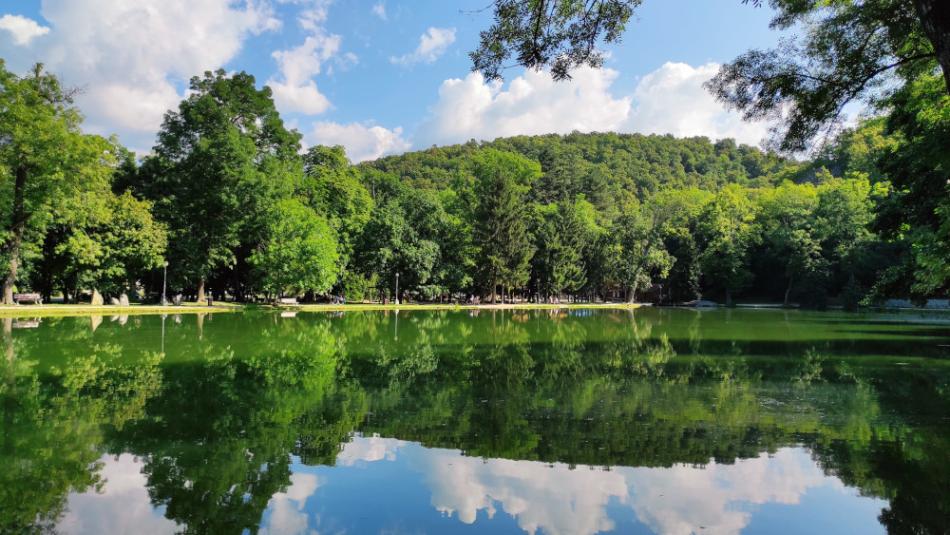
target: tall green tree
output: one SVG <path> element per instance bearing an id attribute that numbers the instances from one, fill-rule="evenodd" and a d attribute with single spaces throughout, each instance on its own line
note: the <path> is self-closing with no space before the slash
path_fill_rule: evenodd
<path id="1" fill-rule="evenodd" d="M 42 232 L 58 202 L 90 173 L 95 173 L 110 156 L 101 151 L 102 145 L 83 136 L 80 131 L 81 116 L 72 103 L 71 92 L 63 88 L 55 76 L 44 71 L 39 63 L 26 75 L 21 77 L 7 71 L 0 60 L 0 193 L 0 259 L 3 263 L 3 302 L 11 305 L 26 242 Z"/>
<path id="2" fill-rule="evenodd" d="M 327 147 L 318 145 L 309 148 L 303 157 L 304 175 L 299 191 L 309 206 L 326 217 L 337 234 L 339 242 L 339 256 L 341 267 L 346 270 L 352 256 L 355 243 L 371 216 L 374 204 L 369 192 L 361 182 L 357 169 L 351 166 L 342 146 Z"/>
<path id="3" fill-rule="evenodd" d="M 627 300 L 635 303 L 639 291 L 652 285 L 657 278 L 665 278 L 669 272 L 674 260 L 666 250 L 663 238 L 666 226 L 672 216 L 671 207 L 664 204 L 648 201 L 642 204 L 637 203 L 627 207 L 616 223 L 615 232 L 618 247 L 615 252 L 619 257 L 619 267 L 620 279 L 627 291 Z"/>
<path id="4" fill-rule="evenodd" d="M 539 295 L 545 297 L 558 296 L 563 292 L 574 293 L 580 290 L 586 283 L 584 260 L 583 256 L 584 246 L 588 237 L 584 224 L 574 202 L 564 201 L 555 204 L 539 206 L 536 214 L 533 233 L 536 251 L 532 260 L 532 276 L 535 281 L 535 289 Z"/>
<path id="5" fill-rule="evenodd" d="M 267 217 L 267 238 L 252 254 L 249 260 L 251 265 L 258 270 L 262 288 L 270 294 L 279 297 L 287 293 L 300 295 L 308 291 L 319 293 L 327 292 L 336 281 L 339 269 L 336 234 L 324 218 L 296 199 L 285 199 L 277 203 L 272 214 Z"/>
<path id="6" fill-rule="evenodd" d="M 269 88 L 257 89 L 253 76 L 243 72 L 230 75 L 220 70 L 191 79 L 189 97 L 181 102 L 177 110 L 168 112 L 159 134 L 154 156 L 146 160 L 138 188 L 143 195 L 154 200 L 157 214 L 170 230 L 169 251 L 170 270 L 181 284 L 195 288 L 199 300 L 203 299 L 208 279 L 217 268 L 230 269 L 250 255 L 255 245 L 262 242 L 268 227 L 267 218 L 276 202 L 293 194 L 302 169 L 298 155 L 300 134 L 286 128 L 276 109 Z"/>
<path id="7" fill-rule="evenodd" d="M 701 261 L 705 280 L 721 287 L 724 293 L 727 305 L 733 305 L 733 294 L 747 285 L 751 277 L 748 265 L 749 248 L 755 243 L 758 237 L 755 226 L 756 207 L 743 188 L 732 185 L 722 189 L 706 207 L 701 216 L 699 227 L 703 240 Z"/>
<path id="8" fill-rule="evenodd" d="M 489 149 L 479 153 L 473 160 L 476 183 L 477 206 L 475 214 L 474 241 L 479 250 L 477 263 L 479 267 L 481 284 L 489 293 L 491 301 L 495 302 L 499 285 L 503 290 L 521 287 L 527 282 L 530 274 L 530 261 L 534 252 L 528 229 L 528 213 L 525 203 L 530 184 L 540 176 L 541 169 L 539 164 L 516 154 Z"/>
<path id="9" fill-rule="evenodd" d="M 808 283 L 810 293 L 824 293 L 820 278 L 827 264 L 822 254 L 821 239 L 815 215 L 818 204 L 817 188 L 810 184 L 786 183 L 765 193 L 759 203 L 761 208 L 759 219 L 763 238 L 768 244 L 768 250 L 784 268 L 786 282 L 783 300 L 784 305 L 789 306 L 791 295 L 797 284 Z"/>

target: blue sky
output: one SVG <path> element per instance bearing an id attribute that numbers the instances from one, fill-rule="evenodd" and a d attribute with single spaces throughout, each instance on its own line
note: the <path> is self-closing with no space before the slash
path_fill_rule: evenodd
<path id="1" fill-rule="evenodd" d="M 118 134 L 123 142 L 140 153 L 149 151 L 163 112 L 185 96 L 187 77 L 206 69 L 246 70 L 273 89 L 282 116 L 302 133 L 306 143 L 345 144 L 352 159 L 362 160 L 430 145 L 518 134 L 609 130 L 735 138 L 755 144 L 765 136 L 766 125 L 744 123 L 709 97 L 700 85 L 714 73 L 717 66 L 749 48 L 774 46 L 779 36 L 768 28 L 771 11 L 742 4 L 739 0 L 647 0 L 630 23 L 622 44 L 609 47 L 605 70 L 580 70 L 572 83 L 553 83 L 546 74 L 509 69 L 504 84 L 491 84 L 472 74 L 467 53 L 477 45 L 478 32 L 492 22 L 487 0 L 138 0 L 0 0 L 0 54 L 14 71 L 24 71 L 33 61 L 43 61 L 69 84 L 84 88 L 79 103 L 87 118 L 86 128 L 101 134 Z"/>

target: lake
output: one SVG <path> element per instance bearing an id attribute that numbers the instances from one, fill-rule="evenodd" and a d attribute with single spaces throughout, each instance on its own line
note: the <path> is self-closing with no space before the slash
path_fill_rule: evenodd
<path id="1" fill-rule="evenodd" d="M 4 326 L 0 461 L 0 533 L 56 530 L 67 533 L 598 533 L 728 534 L 745 533 L 946 533 L 950 524 L 950 315 L 817 313 L 775 310 L 642 310 L 324 312 L 48 318 L 37 321 L 0 319 Z"/>

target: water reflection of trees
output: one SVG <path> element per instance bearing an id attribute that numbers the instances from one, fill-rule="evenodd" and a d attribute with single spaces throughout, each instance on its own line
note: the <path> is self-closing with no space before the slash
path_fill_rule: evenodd
<path id="1" fill-rule="evenodd" d="M 56 330 L 59 343 L 50 345 L 39 333 L 15 337 L 6 322 L 4 336 L 2 466 L 13 467 L 0 475 L 0 531 L 42 530 L 56 524 L 68 494 L 101 486 L 97 462 L 103 454 L 133 453 L 142 460 L 152 502 L 189 532 L 255 531 L 271 497 L 289 486 L 292 456 L 307 464 L 333 464 L 342 445 L 354 432 L 377 433 L 434 446 L 459 449 L 468 455 L 598 466 L 669 466 L 676 463 L 732 462 L 791 444 L 806 444 L 824 469 L 865 493 L 891 500 L 880 520 L 894 532 L 933 532 L 946 520 L 947 429 L 934 423 L 949 405 L 945 377 L 907 369 L 896 380 L 877 366 L 863 366 L 818 343 L 793 358 L 743 355 L 742 343 L 707 355 L 696 319 L 680 337 L 655 317 L 629 312 L 594 317 L 494 312 L 472 317 L 445 312 L 429 314 L 349 314 L 334 318 L 318 315 L 282 320 L 270 315 L 252 315 L 209 321 L 186 316 L 164 335 L 165 354 L 128 341 L 156 334 L 157 318 L 133 319 L 123 327 L 109 322 L 93 330 L 88 321 L 59 321 L 44 327 Z"/>

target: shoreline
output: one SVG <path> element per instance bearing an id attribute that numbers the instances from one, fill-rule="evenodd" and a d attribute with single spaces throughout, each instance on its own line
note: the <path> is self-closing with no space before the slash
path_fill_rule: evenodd
<path id="1" fill-rule="evenodd" d="M 233 303 L 224 303 L 208 306 L 195 304 L 173 305 L 131 305 L 127 306 L 113 305 L 61 304 L 29 305 L 0 305 L 0 318 L 9 317 L 31 318 L 65 316 L 114 315 L 190 314 L 240 312 L 251 310 L 264 310 L 306 312 L 386 311 L 437 310 L 547 310 L 570 309 L 635 309 L 646 305 L 634 303 L 575 303 L 557 304 L 535 303 L 495 304 L 446 304 L 432 303 L 410 304 L 377 304 L 371 303 L 329 304 L 268 305 Z"/>

